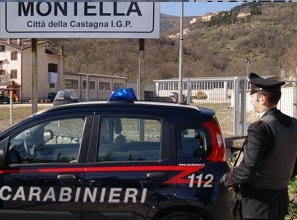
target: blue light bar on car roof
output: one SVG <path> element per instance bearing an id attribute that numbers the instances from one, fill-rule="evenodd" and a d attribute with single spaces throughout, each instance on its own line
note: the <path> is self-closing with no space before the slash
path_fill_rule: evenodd
<path id="1" fill-rule="evenodd" d="M 124 101 L 133 103 L 133 102 L 137 100 L 137 99 L 134 92 L 132 88 L 124 88 L 122 89 L 114 90 L 111 94 L 108 99 L 109 103 L 111 101 Z"/>

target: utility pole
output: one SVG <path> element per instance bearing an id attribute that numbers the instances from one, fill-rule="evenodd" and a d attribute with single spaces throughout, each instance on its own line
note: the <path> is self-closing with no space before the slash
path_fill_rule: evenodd
<path id="1" fill-rule="evenodd" d="M 142 79 L 144 75 L 144 39 L 139 39 L 139 73 L 137 87 L 137 96 L 138 100 L 144 100 L 144 91 Z"/>
<path id="2" fill-rule="evenodd" d="M 36 113 L 38 111 L 37 107 L 38 99 L 38 90 L 37 69 L 37 40 L 36 38 L 32 38 L 31 40 L 32 48 L 32 85 L 31 96 L 32 114 Z"/>
<path id="3" fill-rule="evenodd" d="M 247 78 L 249 74 L 249 72 L 250 60 L 247 56 L 246 58 L 247 70 Z"/>
<path id="4" fill-rule="evenodd" d="M 86 76 L 86 101 L 90 101 L 90 76 L 88 73 Z"/>
<path id="5" fill-rule="evenodd" d="M 182 64 L 183 58 L 183 24 L 184 8 L 184 4 L 185 3 L 181 2 L 181 9 L 180 26 L 180 43 L 179 60 L 179 85 L 178 83 L 179 90 L 178 103 L 183 103 L 183 67 L 183 62 Z"/>

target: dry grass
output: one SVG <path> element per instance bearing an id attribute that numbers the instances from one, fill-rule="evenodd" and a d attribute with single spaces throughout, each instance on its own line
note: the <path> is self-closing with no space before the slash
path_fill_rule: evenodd
<path id="1" fill-rule="evenodd" d="M 234 135 L 233 134 L 233 109 L 229 108 L 230 104 L 226 103 L 211 103 L 203 104 L 201 103 L 197 105 L 200 107 L 202 107 L 209 108 L 215 111 L 216 115 L 217 118 L 221 126 L 221 127 L 223 134 L 225 137 Z"/>
<path id="2" fill-rule="evenodd" d="M 32 115 L 32 109 L 30 105 L 24 104 L 20 104 L 16 105 L 13 105 L 12 112 L 13 112 L 12 123 L 13 124 L 14 124 L 23 120 Z M 0 132 L 7 128 L 11 125 L 10 122 L 10 105 L 4 104 L 2 105 L 0 105 Z M 43 104 L 38 106 L 38 111 L 40 111 L 51 106 L 52 105 L 45 105 Z"/>

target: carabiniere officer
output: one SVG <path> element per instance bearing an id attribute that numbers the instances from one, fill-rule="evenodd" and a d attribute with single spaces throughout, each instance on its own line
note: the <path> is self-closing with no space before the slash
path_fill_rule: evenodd
<path id="1" fill-rule="evenodd" d="M 242 214 L 244 219 L 258 219 L 283 220 L 288 213 L 289 198 L 288 195 L 288 187 L 290 180 L 296 176 L 297 172 L 296 164 L 297 150 L 297 120 L 283 113 L 277 109 L 277 105 L 281 97 L 281 87 L 285 82 L 272 79 L 265 79 L 254 73 L 249 73 L 249 79 L 251 86 L 251 102 L 255 112 L 260 113 L 260 119 L 248 126 L 247 139 L 243 152 L 243 159 L 240 164 L 222 177 L 221 181 L 227 187 L 239 187 L 242 195 Z"/>

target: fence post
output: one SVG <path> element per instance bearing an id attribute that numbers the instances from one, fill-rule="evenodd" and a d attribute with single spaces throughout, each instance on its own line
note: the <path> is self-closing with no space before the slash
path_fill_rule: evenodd
<path id="1" fill-rule="evenodd" d="M 234 111 L 233 120 L 233 133 L 235 136 L 240 135 L 245 135 L 246 131 L 246 79 L 242 77 L 235 77 L 234 80 Z"/>
<path id="2" fill-rule="evenodd" d="M 191 96 L 192 95 L 191 90 L 191 82 L 189 78 L 187 81 L 187 95 L 186 100 L 187 98 L 186 103 L 189 104 L 190 104 Z"/>
<path id="3" fill-rule="evenodd" d="M 242 77 L 240 81 L 241 95 L 241 115 L 240 119 L 241 127 L 241 135 L 245 135 L 247 134 L 247 130 L 246 125 L 247 127 L 246 120 L 246 99 L 247 81 L 245 77 L 243 79 Z"/>
<path id="4" fill-rule="evenodd" d="M 239 113 L 239 85 L 238 80 L 239 82 L 239 77 L 234 77 L 234 103 L 233 120 L 233 135 L 238 135 L 238 127 L 239 121 L 238 117 Z"/>

